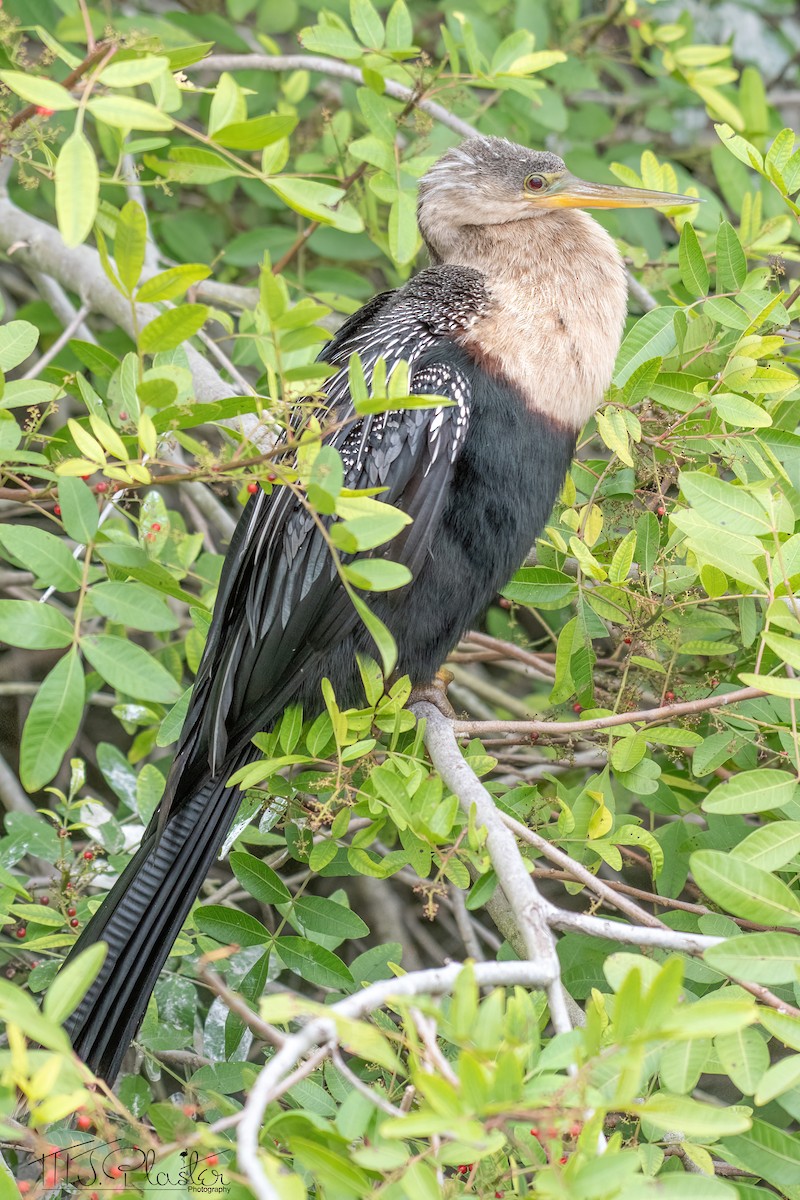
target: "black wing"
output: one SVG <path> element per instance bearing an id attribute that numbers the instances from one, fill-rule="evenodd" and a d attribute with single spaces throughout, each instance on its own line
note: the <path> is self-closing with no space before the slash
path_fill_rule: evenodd
<path id="1" fill-rule="evenodd" d="M 270 497 L 260 491 L 248 504 L 233 537 L 225 563 L 212 624 L 167 791 L 169 808 L 180 804 L 204 774 L 230 773 L 230 764 L 256 732 L 267 727 L 301 689 L 305 677 L 316 677 L 329 651 L 352 632 L 360 620 L 337 575 L 327 544 L 314 520 L 288 488 L 276 488 Z M 414 575 L 431 546 L 469 420 L 469 380 L 452 360 L 451 322 L 443 325 L 439 312 L 451 306 L 430 304 L 438 282 L 418 276 L 414 287 L 379 296 L 346 323 L 322 356 L 342 369 L 327 384 L 328 402 L 342 426 L 327 440 L 341 452 L 347 488 L 384 487 L 380 499 L 405 510 L 413 522 L 380 553 L 405 563 Z M 451 407 L 412 409 L 357 417 L 349 397 L 347 366 L 352 351 L 360 353 L 367 378 L 378 357 L 385 356 L 389 370 L 400 358 L 409 361 L 411 392 L 439 394 L 454 402 Z M 447 268 L 433 268 L 422 276 L 443 276 L 452 287 Z"/>

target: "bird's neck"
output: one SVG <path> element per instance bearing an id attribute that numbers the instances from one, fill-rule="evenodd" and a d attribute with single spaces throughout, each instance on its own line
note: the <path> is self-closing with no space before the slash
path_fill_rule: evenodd
<path id="1" fill-rule="evenodd" d="M 463 345 L 488 368 L 506 377 L 521 392 L 530 408 L 577 432 L 593 414 L 610 383 L 623 328 L 627 302 L 627 288 L 623 262 L 612 239 L 599 224 L 581 210 L 555 210 L 506 224 L 451 228 L 449 240 L 433 251 L 440 262 L 478 269 L 485 275 L 490 304 L 462 336 Z"/>

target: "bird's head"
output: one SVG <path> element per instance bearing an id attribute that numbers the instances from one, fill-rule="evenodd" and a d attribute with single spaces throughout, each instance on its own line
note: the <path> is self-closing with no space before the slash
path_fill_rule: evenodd
<path id="1" fill-rule="evenodd" d="M 420 181 L 418 212 L 420 229 L 434 256 L 439 256 L 441 244 L 447 242 L 448 228 L 455 235 L 466 226 L 501 225 L 568 208 L 617 208 L 676 207 L 697 203 L 696 198 L 644 189 L 589 182 L 579 179 L 568 170 L 563 160 L 553 153 L 534 151 L 498 137 L 475 137 L 466 140 L 439 159 Z"/>

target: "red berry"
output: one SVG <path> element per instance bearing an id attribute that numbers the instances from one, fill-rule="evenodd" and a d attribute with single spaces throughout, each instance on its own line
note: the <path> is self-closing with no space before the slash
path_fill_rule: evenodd
<path id="1" fill-rule="evenodd" d="M 94 853 L 88 850 L 83 853 L 84 860 L 88 861 L 92 861 L 94 858 Z"/>
<path id="2" fill-rule="evenodd" d="M 665 693 L 665 699 L 668 703 L 672 703 L 675 699 L 675 693 L 670 690 Z"/>
<path id="3" fill-rule="evenodd" d="M 569 1127 L 569 1132 L 572 1137 L 578 1137 L 582 1130 L 582 1126 L 579 1122 L 575 1122 Z"/>
<path id="4" fill-rule="evenodd" d="M 79 1129 L 84 1130 L 90 1129 L 92 1124 L 91 1118 L 85 1114 L 80 1114 L 77 1119 L 77 1125 Z"/>
<path id="5" fill-rule="evenodd" d="M 122 1171 L 119 1166 L 113 1165 L 109 1170 L 109 1175 L 113 1178 L 118 1178 L 122 1175 Z"/>
<path id="6" fill-rule="evenodd" d="M 108 489 L 108 482 L 102 481 L 95 485 L 94 490 L 95 494 L 101 494 L 105 493 Z"/>
<path id="7" fill-rule="evenodd" d="M 629 645 L 632 643 L 632 638 L 629 636 L 625 636 L 623 639 L 624 644 Z"/>
<path id="8" fill-rule="evenodd" d="M 273 483 L 277 480 L 277 476 L 274 474 L 268 474 L 267 478 L 268 482 Z"/>
<path id="9" fill-rule="evenodd" d="M 46 1187 L 50 1188 L 54 1187 L 57 1181 L 57 1174 L 56 1170 L 52 1168 L 46 1172 L 44 1178 L 44 1183 Z"/>
<path id="10" fill-rule="evenodd" d="M 540 1136 L 540 1132 L 538 1127 L 532 1127 L 529 1132 L 533 1137 L 538 1139 Z"/>
<path id="11" fill-rule="evenodd" d="M 252 481 L 247 484 L 247 491 L 251 494 L 255 494 L 258 490 L 258 482 Z"/>
<path id="12" fill-rule="evenodd" d="M 719 679 L 715 677 L 710 680 L 710 686 L 713 687 L 717 687 L 719 683 Z"/>
<path id="13" fill-rule="evenodd" d="M 469 1172 L 471 1166 L 464 1164 L 458 1166 L 458 1172 L 461 1174 L 465 1174 Z"/>
<path id="14" fill-rule="evenodd" d="M 55 110 L 44 106 L 36 106 L 36 114 L 45 117 L 50 117 L 54 115 Z"/>
<path id="15" fill-rule="evenodd" d="M 50 896 L 42 896 L 39 901 L 41 905 L 48 906 L 50 903 Z"/>
<path id="16" fill-rule="evenodd" d="M 64 886 L 67 891 L 71 890 L 73 889 L 73 885 L 71 882 L 67 882 Z"/>
<path id="17" fill-rule="evenodd" d="M 219 1161 L 218 1155 L 214 1153 L 208 1155 L 206 1160 L 209 1166 L 216 1166 Z"/>
<path id="18" fill-rule="evenodd" d="M 578 714 L 582 712 L 582 706 L 578 701 L 572 706 L 574 712 Z"/>
<path id="19" fill-rule="evenodd" d="M 185 1104 L 182 1109 L 184 1115 L 188 1117 L 194 1116 L 196 1112 L 195 1106 L 190 1104 Z"/>
<path id="20" fill-rule="evenodd" d="M 666 513 L 666 509 L 664 505 L 659 505 L 656 509 L 656 514 L 658 518 L 662 518 Z"/>
<path id="21" fill-rule="evenodd" d="M 161 528 L 161 524 L 157 522 L 153 522 L 151 528 L 153 532 L 160 532 Z"/>
<path id="22" fill-rule="evenodd" d="M 99 1197 L 97 1192 L 91 1192 L 89 1200 L 99 1200 Z"/>
<path id="23" fill-rule="evenodd" d="M 60 505 L 56 504 L 54 507 L 54 515 L 59 516 L 61 515 L 62 511 Z"/>
<path id="24" fill-rule="evenodd" d="M 31 1185 L 29 1181 L 25 1180 L 20 1180 L 17 1185 L 19 1192 L 23 1195 L 27 1194 L 30 1189 Z"/>
<path id="25" fill-rule="evenodd" d="M 90 475 L 86 474 L 87 475 L 82 475 L 81 478 L 83 481 L 87 481 L 90 479 Z"/>
<path id="26" fill-rule="evenodd" d="M 559 1163 L 560 1165 L 564 1165 L 568 1162 L 568 1157 L 566 1155 L 559 1157 Z"/>
<path id="27" fill-rule="evenodd" d="M 24 939 L 26 935 L 27 931 L 26 927 L 22 926 L 16 930 L 16 937 L 19 939 Z"/>
<path id="28" fill-rule="evenodd" d="M 129 419 L 129 415 L 127 411 L 120 411 L 119 415 L 119 419 L 123 421 L 127 421 Z"/>
<path id="29" fill-rule="evenodd" d="M 70 922 L 70 927 L 75 928 L 79 927 L 80 922 L 77 918 L 73 918 Z"/>
<path id="30" fill-rule="evenodd" d="M 71 907 L 67 909 L 67 914 L 70 918 L 75 916 L 77 911 L 75 907 Z"/>

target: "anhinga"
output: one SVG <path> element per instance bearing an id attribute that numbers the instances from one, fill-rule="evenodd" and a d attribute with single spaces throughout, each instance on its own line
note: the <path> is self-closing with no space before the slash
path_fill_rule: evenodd
<path id="1" fill-rule="evenodd" d="M 381 499 L 406 511 L 414 520 L 383 552 L 409 566 L 414 580 L 399 592 L 371 597 L 372 608 L 394 634 L 399 652 L 397 670 L 417 685 L 428 685 L 452 648 L 518 567 L 546 522 L 568 469 L 579 432 L 608 387 L 626 313 L 626 279 L 622 260 L 610 236 L 580 208 L 659 207 L 694 203 L 688 197 L 584 182 L 571 175 L 560 158 L 490 137 L 474 137 L 444 155 L 421 180 L 417 220 L 433 264 L 396 291 L 379 294 L 346 322 L 321 356 L 340 370 L 327 382 L 327 401 L 338 425 L 329 440 L 341 453 L 348 488 L 382 487 Z M 212 625 L 160 812 L 153 816 L 140 849 L 79 937 L 72 954 L 101 939 L 109 946 L 101 973 L 67 1024 L 77 1052 L 95 1072 L 111 1082 L 143 1017 L 155 981 L 236 813 L 240 794 L 225 784 L 233 772 L 255 755 L 250 738 L 273 723 L 289 702 L 301 701 L 308 715 L 322 710 L 320 683 L 327 676 L 343 706 L 363 701 L 356 657 L 375 648 L 342 586 L 318 527 L 287 487 L 252 496 L 234 533 L 222 575 Z M 348 392 L 348 360 L 357 350 L 368 374 L 377 359 L 409 362 L 411 392 L 446 396 L 449 406 L 356 416 Z"/>

